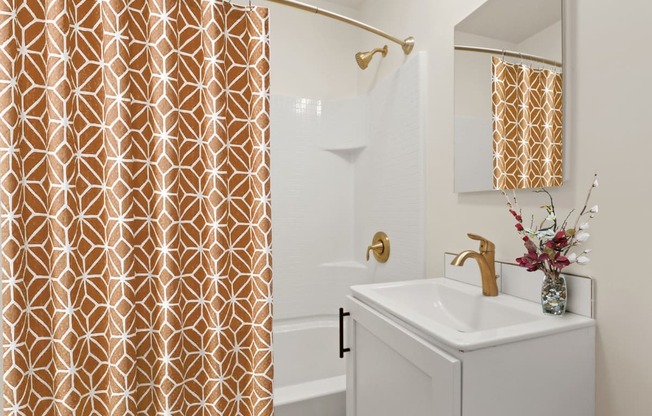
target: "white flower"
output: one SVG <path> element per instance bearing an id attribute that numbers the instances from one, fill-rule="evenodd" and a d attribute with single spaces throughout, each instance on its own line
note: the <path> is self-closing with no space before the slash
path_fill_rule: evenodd
<path id="1" fill-rule="evenodd" d="M 598 186 L 598 180 L 596 177 L 593 182 L 593 185 L 592 186 L 597 188 Z"/>
<path id="2" fill-rule="evenodd" d="M 536 236 L 538 239 L 545 243 L 546 242 L 554 237 L 555 233 L 553 229 L 546 229 L 548 230 L 541 231 L 537 231 Z"/>
<path id="3" fill-rule="evenodd" d="M 591 213 L 598 213 L 598 205 L 594 205 L 589 211 Z"/>
<path id="4" fill-rule="evenodd" d="M 547 221 L 554 222 L 556 218 L 555 214 L 553 213 L 549 213 L 549 214 L 546 218 Z"/>
<path id="5" fill-rule="evenodd" d="M 589 223 L 587 222 L 582 224 L 581 224 L 579 228 L 579 230 L 585 230 L 590 228 Z"/>
<path id="6" fill-rule="evenodd" d="M 575 237 L 576 241 L 580 242 L 584 242 L 587 241 L 590 236 L 590 234 L 585 232 L 580 232 L 575 235 Z"/>
<path id="7" fill-rule="evenodd" d="M 590 259 L 586 256 L 581 256 L 576 259 L 577 264 L 584 265 L 588 264 L 590 261 Z"/>
<path id="8" fill-rule="evenodd" d="M 572 253 L 568 255 L 567 258 L 568 259 L 570 263 L 574 263 L 577 259 L 577 255 L 574 253 Z"/>

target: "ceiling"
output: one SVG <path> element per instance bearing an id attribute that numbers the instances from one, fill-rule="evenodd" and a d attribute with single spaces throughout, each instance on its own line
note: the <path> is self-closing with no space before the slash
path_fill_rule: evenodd
<path id="1" fill-rule="evenodd" d="M 462 21 L 456 25 L 455 30 L 514 43 L 519 43 L 546 28 L 561 19 L 561 0 L 488 0 Z"/>

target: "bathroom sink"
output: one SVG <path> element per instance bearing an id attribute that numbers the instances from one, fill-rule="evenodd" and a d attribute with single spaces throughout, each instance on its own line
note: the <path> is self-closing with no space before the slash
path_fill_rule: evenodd
<path id="1" fill-rule="evenodd" d="M 391 283 L 351 286 L 353 296 L 383 313 L 394 317 L 415 328 L 421 335 L 460 350 L 471 350 L 570 330 L 595 325 L 592 319 L 566 312 L 563 318 L 543 315 L 540 304 L 503 294 L 495 297 L 482 296 L 482 288 L 445 278 L 437 278 Z"/>

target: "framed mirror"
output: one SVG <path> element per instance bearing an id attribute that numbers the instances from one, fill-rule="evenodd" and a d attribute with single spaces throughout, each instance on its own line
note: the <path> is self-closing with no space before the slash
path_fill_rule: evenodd
<path id="1" fill-rule="evenodd" d="M 563 133 L 563 7 L 562 0 L 488 0 L 455 26 L 455 192 L 472 192 L 496 189 L 515 189 L 560 186 L 563 181 L 564 138 Z"/>

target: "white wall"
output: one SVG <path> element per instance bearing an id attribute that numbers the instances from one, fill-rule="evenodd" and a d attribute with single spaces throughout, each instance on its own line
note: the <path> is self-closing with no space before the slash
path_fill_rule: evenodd
<path id="1" fill-rule="evenodd" d="M 352 114 L 364 115 L 364 100 L 350 99 L 329 101 L 271 95 L 271 176 L 274 270 L 274 319 L 283 319 L 336 313 L 333 296 L 345 292 L 328 289 L 361 282 L 356 277 L 356 269 L 350 270 L 344 266 L 353 259 L 354 197 L 354 166 L 347 153 L 328 151 L 342 141 L 354 143 L 364 131 L 365 121 L 362 117 L 348 117 Z M 331 263 L 339 264 L 340 278 L 336 283 L 319 265 Z M 359 270 L 358 275 L 364 276 L 364 270 Z"/>
<path id="2" fill-rule="evenodd" d="M 270 85 L 271 93 L 275 94 L 322 99 L 356 96 L 357 82 L 356 76 L 358 69 L 354 56 L 360 49 L 360 31 L 346 24 L 315 14 L 262 0 L 256 0 L 251 3 L 270 9 L 271 80 Z M 357 19 L 358 10 L 323 0 L 311 0 L 306 3 Z M 245 4 L 245 0 L 235 0 L 236 3 Z"/>
<path id="3" fill-rule="evenodd" d="M 649 256 L 651 228 L 646 215 L 652 202 L 652 177 L 648 170 L 652 144 L 649 121 L 652 110 L 652 84 L 648 81 L 652 55 L 644 52 L 650 50 L 652 3 L 646 0 L 631 0 L 625 3 L 608 0 L 568 0 L 572 2 L 571 66 L 568 70 L 571 118 L 568 139 L 572 141 L 571 180 L 554 192 L 558 209 L 568 210 L 581 205 L 594 171 L 600 174 L 600 185 L 593 199 L 600 204 L 600 212 L 592 226 L 592 239 L 588 246 L 594 249 L 591 265 L 574 271 L 594 276 L 597 283 L 597 416 L 649 415 L 652 405 L 652 330 L 650 324 L 652 317 L 652 281 L 646 260 Z M 359 17 L 366 22 L 400 36 L 415 35 L 417 50 L 427 50 L 429 55 L 428 121 L 428 221 L 427 232 L 428 274 L 434 277 L 444 273 L 443 252 L 473 248 L 474 244 L 464 234 L 472 231 L 491 239 L 497 244 L 497 259 L 514 260 L 523 250 L 501 196 L 495 192 L 461 195 L 453 193 L 453 26 L 483 0 L 444 0 L 437 2 L 426 0 L 376 0 L 365 2 Z M 358 74 L 361 89 L 366 90 L 376 80 L 393 71 L 403 60 L 399 48 L 390 46 L 390 55 L 376 68 Z M 520 192 L 523 209 L 536 213 L 541 203 L 537 196 L 526 191 Z M 365 36 L 364 42 L 379 42 L 376 38 Z"/>

